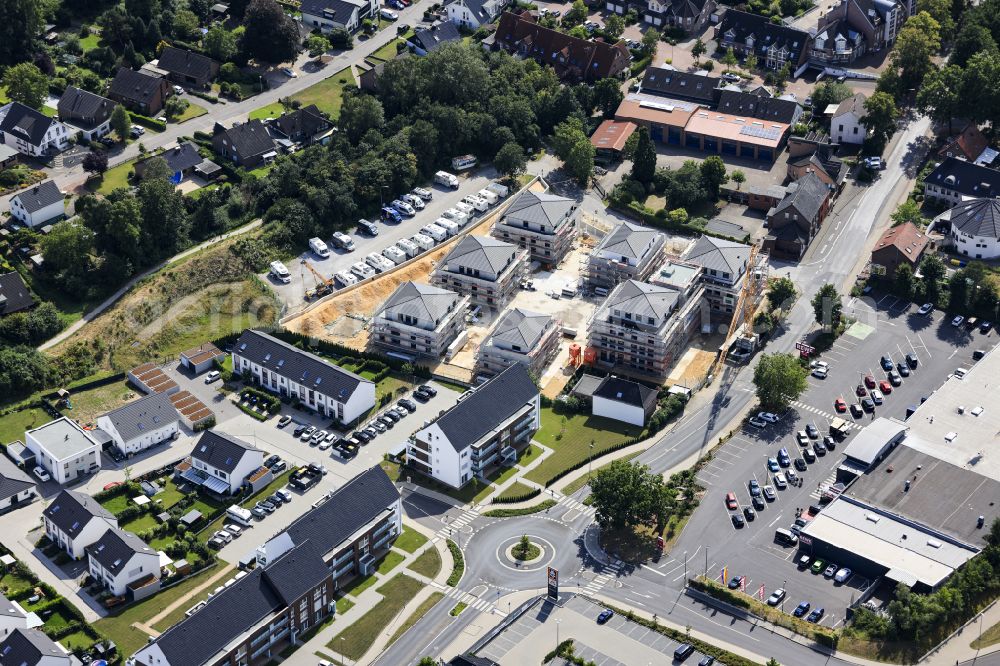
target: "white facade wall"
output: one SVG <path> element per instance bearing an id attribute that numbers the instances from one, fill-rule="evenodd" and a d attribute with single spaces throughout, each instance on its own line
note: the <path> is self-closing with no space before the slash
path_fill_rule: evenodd
<path id="1" fill-rule="evenodd" d="M 642 407 L 633 406 L 620 402 L 597 396 L 594 396 L 592 402 L 592 415 L 609 418 L 641 427 L 645 425 L 645 413 Z"/>
<path id="2" fill-rule="evenodd" d="M 863 143 L 867 135 L 865 126 L 861 124 L 861 120 L 851 111 L 840 116 L 834 116 L 831 120 L 831 134 L 833 142 L 855 144 L 859 145 Z"/>
<path id="3" fill-rule="evenodd" d="M 95 559 L 89 555 L 89 570 L 95 579 L 103 581 L 104 585 L 113 595 L 120 596 L 125 595 L 127 586 L 134 581 L 141 579 L 151 574 L 160 579 L 159 556 L 155 553 L 135 553 L 123 570 L 116 576 L 106 569 Z"/>
<path id="4" fill-rule="evenodd" d="M 31 487 L 0 501 L 0 511 L 8 509 L 12 506 L 21 504 L 30 498 L 34 492 L 34 487 Z"/>
<path id="5" fill-rule="evenodd" d="M 302 13 L 301 18 L 301 22 L 310 30 L 318 28 L 324 33 L 328 33 L 335 28 L 341 28 L 354 33 L 358 28 L 360 24 L 359 17 L 359 11 L 355 10 L 347 20 L 343 22 L 338 21 L 325 17 L 306 13 Z"/>
<path id="6" fill-rule="evenodd" d="M 88 473 L 93 465 L 99 466 L 99 459 L 100 445 L 95 442 L 89 447 L 66 459 L 55 459 L 30 433 L 26 433 L 26 446 L 35 456 L 38 463 L 48 471 L 54 480 L 61 484 L 65 484 L 74 480 L 80 476 Z"/>
<path id="7" fill-rule="evenodd" d="M 7 132 L 3 132 L 3 143 L 14 148 L 20 153 L 34 157 L 43 156 L 47 151 L 59 152 L 68 148 L 69 133 L 67 127 L 63 123 L 53 120 L 41 143 L 37 145 L 30 143 Z"/>
<path id="8" fill-rule="evenodd" d="M 994 259 L 1000 257 L 1000 240 L 993 237 L 989 237 L 975 236 L 963 233 L 953 228 L 949 237 L 954 248 L 959 254 L 975 259 Z"/>
<path id="9" fill-rule="evenodd" d="M 232 494 L 241 488 L 246 478 L 254 471 L 260 468 L 263 464 L 264 456 L 263 451 L 246 451 L 233 471 L 229 473 L 211 466 L 201 460 L 192 456 L 192 463 L 195 468 L 204 472 L 209 475 L 227 482 L 229 486 L 229 493 Z"/>
<path id="10" fill-rule="evenodd" d="M 61 200 L 39 210 L 30 213 L 25 209 L 20 200 L 16 196 L 10 200 L 10 209 L 11 215 L 25 225 L 32 228 L 39 227 L 56 218 L 65 214 L 64 202 Z"/>
<path id="11" fill-rule="evenodd" d="M 75 538 L 69 536 L 47 518 L 43 517 L 47 537 L 56 543 L 72 557 L 78 561 L 86 555 L 85 548 L 99 540 L 110 527 L 117 527 L 117 520 L 109 520 L 101 518 L 93 518 L 89 521 Z"/>
<path id="12" fill-rule="evenodd" d="M 172 438 L 179 432 L 179 421 L 175 421 L 165 424 L 156 430 L 145 432 L 141 435 L 125 442 L 111 420 L 106 414 L 97 418 L 97 424 L 99 428 L 110 435 L 116 447 L 124 454 L 135 454 Z"/>
<path id="13" fill-rule="evenodd" d="M 428 444 L 427 448 L 430 452 L 430 461 L 433 478 L 458 489 L 472 478 L 470 453 L 471 447 L 466 447 L 461 453 L 457 452 L 438 425 L 434 423 L 414 434 L 415 438 Z"/>

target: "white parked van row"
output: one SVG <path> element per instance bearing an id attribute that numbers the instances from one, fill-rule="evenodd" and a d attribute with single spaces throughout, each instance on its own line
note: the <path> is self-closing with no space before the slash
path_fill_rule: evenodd
<path id="1" fill-rule="evenodd" d="M 496 194 L 501 198 L 506 198 L 509 193 L 509 189 L 507 186 L 497 183 L 491 183 L 486 189 Z"/>
<path id="2" fill-rule="evenodd" d="M 451 236 L 457 235 L 461 228 L 457 224 L 450 220 L 442 218 L 437 218 L 433 224 L 434 224 L 442 228 Z"/>
<path id="3" fill-rule="evenodd" d="M 309 246 L 315 254 L 323 258 L 329 257 L 330 253 L 329 249 L 325 242 L 317 237 L 309 239 Z"/>
<path id="4" fill-rule="evenodd" d="M 422 250 L 427 250 L 432 249 L 435 245 L 434 239 L 431 237 L 423 233 L 418 233 L 411 237 L 411 241 Z"/>
<path id="5" fill-rule="evenodd" d="M 445 239 L 448 235 L 445 229 L 437 225 L 432 223 L 421 228 L 421 233 L 434 239 L 434 240 L 439 242 Z"/>
<path id="6" fill-rule="evenodd" d="M 449 187 L 456 190 L 459 186 L 458 178 L 454 175 L 444 171 L 439 171 L 435 173 L 434 182 L 445 187 Z"/>
<path id="7" fill-rule="evenodd" d="M 449 208 L 441 214 L 443 218 L 451 220 L 460 226 L 464 226 L 470 219 L 469 214 L 454 208 Z"/>
<path id="8" fill-rule="evenodd" d="M 286 284 L 291 282 L 291 276 L 286 266 L 281 261 L 273 261 L 270 265 L 270 274 L 277 280 Z"/>
<path id="9" fill-rule="evenodd" d="M 478 212 L 484 212 L 489 209 L 489 205 L 485 200 L 473 195 L 468 195 L 463 198 L 462 202 L 470 206 Z"/>
<path id="10" fill-rule="evenodd" d="M 347 271 L 340 271 L 335 274 L 334 278 L 337 283 L 346 288 L 355 284 L 359 281 L 355 275 Z"/>
<path id="11" fill-rule="evenodd" d="M 466 203 L 462 202 L 455 203 L 454 209 L 457 210 L 471 218 L 475 214 L 474 208 L 470 205 Z"/>
<path id="12" fill-rule="evenodd" d="M 408 258 L 412 258 L 418 255 L 421 250 L 413 241 L 406 239 L 402 239 L 395 244 L 399 249 L 405 253 Z"/>
<path id="13" fill-rule="evenodd" d="M 388 259 L 394 263 L 394 265 L 398 265 L 406 261 L 407 257 L 405 253 L 395 246 L 391 246 L 384 249 L 382 253 L 384 257 Z"/>

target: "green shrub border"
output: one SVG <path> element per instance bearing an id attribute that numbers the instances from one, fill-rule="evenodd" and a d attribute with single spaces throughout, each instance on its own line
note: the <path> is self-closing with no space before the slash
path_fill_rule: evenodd
<path id="1" fill-rule="evenodd" d="M 463 576 L 465 567 L 464 562 L 464 557 L 460 548 L 453 540 L 449 539 L 446 542 L 454 561 L 454 566 L 452 572 L 446 582 L 447 585 L 452 587 L 456 586 Z"/>
<path id="2" fill-rule="evenodd" d="M 482 513 L 482 515 L 487 517 L 504 518 L 523 516 L 541 512 L 553 507 L 558 503 L 554 500 L 548 499 L 538 504 L 528 507 L 512 509 L 507 508 L 490 510 Z"/>

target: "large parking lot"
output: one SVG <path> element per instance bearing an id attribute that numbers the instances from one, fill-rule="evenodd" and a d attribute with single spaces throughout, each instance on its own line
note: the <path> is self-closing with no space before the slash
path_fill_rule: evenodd
<path id="1" fill-rule="evenodd" d="M 830 364 L 826 379 L 810 376 L 808 389 L 777 422 L 761 429 L 746 425 L 715 454 L 712 461 L 701 470 L 699 478 L 709 491 L 672 553 L 687 551 L 694 569 L 715 578 L 745 576 L 745 591 L 755 595 L 763 584 L 766 596 L 781 586 L 789 592 L 783 606 L 787 611 L 803 600 L 826 609 L 822 624 L 833 627 L 843 622 L 845 609 L 870 582 L 856 573 L 844 585 L 797 566 L 798 549 L 775 543 L 775 528 L 791 528 L 796 518 L 796 509 L 803 509 L 802 519 L 809 520 L 807 507 L 820 504 L 821 489 L 833 483 L 843 448 L 858 431 L 878 415 L 904 419 L 907 408 L 934 392 L 956 368 L 970 366 L 973 350 L 993 347 L 997 336 L 952 326 L 950 316 L 940 312 L 919 316 L 917 305 L 902 302 L 891 295 L 845 301 L 845 315 L 857 321 L 818 359 Z M 748 482 L 753 478 L 762 486 L 775 484 L 767 460 L 784 447 L 792 460 L 803 455 L 795 435 L 809 424 L 815 425 L 820 438 L 828 434 L 831 420 L 838 415 L 848 420 L 850 431 L 832 452 L 816 456 L 804 471 L 795 470 L 803 483 L 776 490 L 774 501 L 766 501 L 754 519 L 738 529 L 731 517 L 752 503 Z M 874 411 L 857 418 L 835 412 L 834 401 L 842 397 L 848 404 L 858 400 L 854 389 L 869 373 L 877 382 L 887 378 L 880 366 L 880 357 L 887 354 L 896 364 L 912 352 L 919 363 Z M 725 502 L 728 492 L 734 492 L 738 508 L 731 512 Z M 810 450 L 817 440 L 809 439 Z"/>

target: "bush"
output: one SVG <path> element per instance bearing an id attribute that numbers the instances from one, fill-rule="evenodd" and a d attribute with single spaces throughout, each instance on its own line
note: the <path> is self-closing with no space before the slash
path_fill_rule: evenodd
<path id="1" fill-rule="evenodd" d="M 498 496 L 493 498 L 491 502 L 495 504 L 515 503 L 528 500 L 538 496 L 542 492 L 537 487 L 527 492 L 514 496 Z"/>
<path id="2" fill-rule="evenodd" d="M 133 123 L 155 131 L 162 132 L 166 130 L 166 123 L 161 121 L 134 113 L 130 113 L 130 116 Z"/>
<path id="3" fill-rule="evenodd" d="M 461 550 L 455 542 L 450 539 L 446 542 L 454 561 L 454 566 L 451 574 L 445 583 L 452 587 L 456 586 L 461 579 L 464 573 L 464 558 Z"/>

